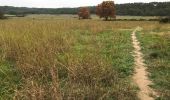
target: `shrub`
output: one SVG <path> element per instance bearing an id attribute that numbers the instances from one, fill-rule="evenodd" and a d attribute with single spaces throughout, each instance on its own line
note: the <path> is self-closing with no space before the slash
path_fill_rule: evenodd
<path id="1" fill-rule="evenodd" d="M 146 21 L 159 21 L 159 19 L 149 19 Z"/>
<path id="2" fill-rule="evenodd" d="M 161 17 L 159 21 L 161 23 L 170 23 L 170 16 L 168 17 Z"/>
<path id="3" fill-rule="evenodd" d="M 4 13 L 0 11 L 0 19 L 5 19 Z"/>
<path id="4" fill-rule="evenodd" d="M 17 16 L 15 17 L 25 17 L 27 15 L 23 12 L 18 12 L 15 14 L 13 14 Z"/>
<path id="5" fill-rule="evenodd" d="M 17 14 L 16 17 L 25 17 L 27 15 L 23 14 Z"/>

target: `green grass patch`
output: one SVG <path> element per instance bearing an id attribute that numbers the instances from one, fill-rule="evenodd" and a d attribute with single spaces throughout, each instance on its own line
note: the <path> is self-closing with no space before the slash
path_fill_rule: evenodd
<path id="1" fill-rule="evenodd" d="M 87 73 L 98 80 L 93 83 L 98 84 L 98 88 L 100 91 L 98 91 L 99 93 L 102 91 L 100 89 L 102 89 L 106 92 L 107 91 L 105 99 L 109 99 L 107 100 L 114 99 L 120 99 L 124 100 L 126 99 L 131 100 L 135 100 L 137 99 L 136 94 L 137 89 L 133 86 L 129 83 L 131 83 L 130 76 L 132 75 L 133 71 L 133 64 L 134 60 L 132 55 L 130 54 L 133 50 L 133 48 L 131 44 L 131 32 L 129 31 L 119 31 L 115 32 L 115 31 L 108 30 L 99 33 L 95 35 L 87 33 L 80 34 L 76 34 L 75 38 L 78 38 L 74 46 L 73 51 L 75 55 L 78 59 L 80 62 L 84 63 L 84 60 L 87 64 L 87 65 L 83 67 L 92 67 L 90 68 L 99 67 L 92 73 L 96 73 L 96 75 L 92 75 L 91 71 Z M 92 87 L 90 91 L 94 91 L 96 90 Z M 100 63 L 102 64 L 96 64 L 98 63 L 96 62 Z M 87 66 L 88 64 L 92 66 Z M 95 64 L 99 65 L 101 66 L 95 66 L 97 65 Z M 98 99 L 98 96 L 97 98 L 94 99 Z M 87 60 L 88 57 L 88 62 Z M 105 70 L 104 72 L 102 71 Z M 97 93 L 92 93 L 95 94 Z"/>
<path id="2" fill-rule="evenodd" d="M 19 89 L 19 86 L 21 82 L 21 76 L 20 76 L 18 71 L 13 67 L 15 66 L 12 66 L 12 64 L 6 61 L 2 61 L 4 62 L 0 62 L 0 99 L 9 99 L 9 100 L 13 98 L 14 96 L 15 91 L 18 87 Z"/>
<path id="3" fill-rule="evenodd" d="M 152 87 L 157 90 L 160 95 L 160 99 L 159 97 L 158 100 L 169 100 L 170 96 L 170 35 L 168 34 L 161 34 L 163 35 L 156 34 L 152 34 L 148 33 L 142 34 L 138 33 L 138 36 L 142 46 L 142 49 L 145 55 L 145 59 L 148 67 L 149 72 L 151 73 L 150 77 L 152 80 L 154 84 Z"/>

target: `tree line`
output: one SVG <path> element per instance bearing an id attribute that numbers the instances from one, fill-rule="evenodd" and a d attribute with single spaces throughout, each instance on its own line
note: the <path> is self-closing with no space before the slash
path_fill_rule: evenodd
<path id="1" fill-rule="evenodd" d="M 116 15 L 122 15 L 139 16 L 170 16 L 170 2 L 152 2 L 150 3 L 133 3 L 121 4 L 117 4 L 115 5 L 116 9 Z M 0 6 L 0 10 L 7 14 L 15 15 L 20 14 L 77 14 L 79 10 L 79 8 L 32 8 L 20 7 L 4 6 Z M 90 11 L 91 14 L 95 14 L 96 12 L 96 7 L 94 6 L 90 6 L 92 7 L 88 7 Z"/>

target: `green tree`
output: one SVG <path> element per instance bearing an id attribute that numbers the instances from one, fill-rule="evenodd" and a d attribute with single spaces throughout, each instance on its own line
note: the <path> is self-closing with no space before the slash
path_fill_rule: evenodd
<path id="1" fill-rule="evenodd" d="M 4 19 L 4 14 L 1 10 L 0 13 L 0 19 Z"/>

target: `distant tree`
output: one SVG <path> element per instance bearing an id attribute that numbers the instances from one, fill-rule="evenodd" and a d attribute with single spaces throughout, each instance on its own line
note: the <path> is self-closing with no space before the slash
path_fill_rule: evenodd
<path id="1" fill-rule="evenodd" d="M 21 12 L 19 13 L 18 14 L 17 12 L 16 17 L 25 17 L 27 15 L 25 13 Z"/>
<path id="2" fill-rule="evenodd" d="M 160 23 L 170 23 L 170 16 L 166 16 L 168 17 L 161 17 L 159 20 Z"/>
<path id="3" fill-rule="evenodd" d="M 115 6 L 114 1 L 104 1 L 96 7 L 96 14 L 101 18 L 105 18 L 105 20 L 108 20 L 108 18 L 116 18 L 115 11 Z"/>
<path id="4" fill-rule="evenodd" d="M 88 8 L 86 7 L 81 7 L 79 10 L 78 15 L 80 20 L 81 18 L 84 19 L 89 19 L 90 17 L 90 12 Z"/>
<path id="5" fill-rule="evenodd" d="M 1 10 L 0 13 L 0 19 L 4 19 L 5 17 L 4 18 L 4 14 Z"/>
<path id="6" fill-rule="evenodd" d="M 16 15 L 18 13 L 15 11 L 9 11 L 8 14 L 12 15 Z"/>

